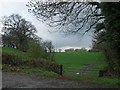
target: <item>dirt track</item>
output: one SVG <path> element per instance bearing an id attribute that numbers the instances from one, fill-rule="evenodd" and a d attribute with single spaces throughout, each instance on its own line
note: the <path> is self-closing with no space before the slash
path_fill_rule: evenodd
<path id="1" fill-rule="evenodd" d="M 57 78 L 51 78 L 41 77 L 33 74 L 33 75 L 22 74 L 14 73 L 3 72 L 2 75 L 2 87 L 5 88 L 110 88 L 110 86 L 98 85 L 89 84 L 81 82 L 68 80 Z"/>

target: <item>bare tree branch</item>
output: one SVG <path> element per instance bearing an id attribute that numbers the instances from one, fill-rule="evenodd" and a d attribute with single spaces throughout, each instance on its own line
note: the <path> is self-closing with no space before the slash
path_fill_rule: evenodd
<path id="1" fill-rule="evenodd" d="M 98 7 L 97 8 L 98 3 L 96 2 L 91 3 L 93 2 L 88 3 L 90 2 L 46 2 L 34 1 L 30 1 L 30 3 L 29 1 L 27 5 L 29 12 L 30 12 L 34 14 L 34 16 L 40 20 L 41 20 L 49 25 L 49 26 L 54 27 L 58 27 L 60 31 L 64 32 L 65 34 L 65 32 L 74 33 L 83 32 L 87 32 L 94 27 L 94 26 L 97 22 L 97 21 L 100 16 L 97 16 L 98 14 L 100 15 L 100 11 Z"/>

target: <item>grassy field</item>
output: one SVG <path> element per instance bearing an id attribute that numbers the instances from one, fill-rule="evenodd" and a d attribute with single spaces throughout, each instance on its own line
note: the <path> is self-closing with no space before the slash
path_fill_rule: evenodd
<path id="1" fill-rule="evenodd" d="M 60 53 L 56 53 L 55 58 L 57 63 L 58 61 L 59 64 L 63 64 L 64 68 L 64 72 L 70 72 L 68 71 L 75 69 L 73 70 L 77 70 L 75 71 L 79 70 L 85 66 L 85 64 L 89 64 L 92 65 L 92 69 L 94 69 L 98 70 L 103 69 L 107 65 L 104 59 L 104 55 L 100 52 L 64 52 Z"/>
<path id="2" fill-rule="evenodd" d="M 106 61 L 105 63 L 105 58 L 103 54 L 104 53 L 98 52 L 63 52 L 59 53 L 56 53 L 55 56 L 56 62 L 63 65 L 63 76 L 74 79 L 78 80 L 82 80 L 86 82 L 94 83 L 105 84 L 114 84 L 114 85 L 118 84 L 118 78 L 112 78 L 102 77 L 98 77 L 99 73 L 99 69 L 100 70 L 106 67 L 107 65 Z M 89 67 L 87 69 L 85 68 L 88 64 Z"/>

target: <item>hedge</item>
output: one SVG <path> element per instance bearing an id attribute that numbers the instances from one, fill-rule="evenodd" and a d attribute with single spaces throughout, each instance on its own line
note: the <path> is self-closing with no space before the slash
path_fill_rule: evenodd
<path id="1" fill-rule="evenodd" d="M 13 66 L 20 66 L 25 65 L 31 67 L 38 67 L 48 70 L 48 71 L 52 71 L 59 74 L 59 65 L 57 63 L 43 59 L 39 59 L 31 58 L 25 59 L 21 58 L 14 54 L 11 54 L 5 53 L 3 51 L 2 56 L 2 64 L 5 64 Z"/>

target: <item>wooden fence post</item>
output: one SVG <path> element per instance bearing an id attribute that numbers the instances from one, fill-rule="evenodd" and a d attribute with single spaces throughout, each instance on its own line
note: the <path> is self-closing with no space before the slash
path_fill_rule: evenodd
<path id="1" fill-rule="evenodd" d="M 63 66 L 64 65 L 60 64 L 60 70 L 59 68 L 60 72 L 59 74 L 62 76 L 63 74 Z"/>

